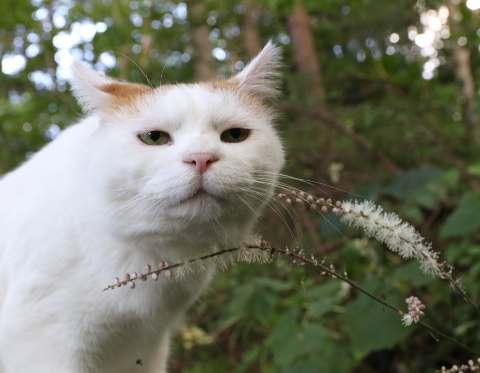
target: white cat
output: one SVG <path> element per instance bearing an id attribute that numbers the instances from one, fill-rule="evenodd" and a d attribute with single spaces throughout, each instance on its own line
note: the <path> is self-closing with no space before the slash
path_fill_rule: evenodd
<path id="1" fill-rule="evenodd" d="M 125 286 L 111 291 L 101 291 L 119 274 L 143 270 L 144 264 L 195 256 L 207 252 L 213 247 L 234 247 L 246 239 L 273 189 L 275 177 L 284 163 L 282 145 L 272 125 L 272 112 L 263 101 L 277 93 L 279 49 L 269 43 L 244 70 L 232 78 L 211 83 L 164 86 L 156 88 L 116 81 L 78 65 L 74 67 L 73 92 L 89 115 L 77 124 L 69 128 L 23 165 L 0 180 L 0 359 L 1 373 L 101 373 L 166 372 L 170 331 L 210 281 L 211 271 L 193 275 L 181 280 L 161 278 L 157 281 L 139 282 L 134 290 Z"/>

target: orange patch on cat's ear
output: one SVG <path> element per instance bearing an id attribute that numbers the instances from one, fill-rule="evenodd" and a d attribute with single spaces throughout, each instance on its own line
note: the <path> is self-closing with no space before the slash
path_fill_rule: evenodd
<path id="1" fill-rule="evenodd" d="M 239 87 L 239 82 L 237 79 L 233 78 L 231 79 L 225 79 L 207 83 L 214 89 L 229 90 L 237 90 Z"/>
<path id="2" fill-rule="evenodd" d="M 262 101 L 256 97 L 241 89 L 241 81 L 236 77 L 231 78 L 219 80 L 217 81 L 204 83 L 213 90 L 230 91 L 236 92 L 238 96 L 246 105 L 258 107 L 263 110 Z"/>
<path id="3" fill-rule="evenodd" d="M 98 87 L 99 90 L 110 95 L 112 99 L 111 102 L 114 106 L 118 105 L 125 106 L 132 106 L 136 102 L 138 98 L 153 91 L 150 87 L 140 84 L 129 83 L 115 82 L 105 84 Z"/>

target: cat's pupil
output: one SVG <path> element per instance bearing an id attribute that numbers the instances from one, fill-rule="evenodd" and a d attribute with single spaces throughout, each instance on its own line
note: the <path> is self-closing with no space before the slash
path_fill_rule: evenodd
<path id="1" fill-rule="evenodd" d="M 230 130 L 230 136 L 235 139 L 239 139 L 241 136 L 242 132 L 240 128 L 234 128 Z"/>
<path id="2" fill-rule="evenodd" d="M 159 131 L 151 131 L 150 133 L 149 131 L 149 136 L 151 140 L 155 142 L 160 138 L 161 134 L 161 132 Z"/>

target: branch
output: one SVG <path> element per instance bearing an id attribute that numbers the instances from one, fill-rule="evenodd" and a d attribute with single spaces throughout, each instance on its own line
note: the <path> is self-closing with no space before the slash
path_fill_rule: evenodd
<path id="1" fill-rule="evenodd" d="M 335 119 L 330 114 L 323 110 L 315 110 L 308 108 L 300 108 L 295 105 L 288 103 L 283 103 L 282 108 L 286 111 L 300 113 L 317 119 L 353 140 L 356 143 L 363 149 L 371 154 L 380 161 L 388 172 L 394 174 L 400 171 L 400 169 L 388 155 L 378 149 L 373 143 L 363 136 Z"/>

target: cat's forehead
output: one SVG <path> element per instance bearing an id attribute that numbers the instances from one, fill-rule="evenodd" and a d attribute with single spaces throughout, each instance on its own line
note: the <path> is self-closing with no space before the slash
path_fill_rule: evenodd
<path id="1" fill-rule="evenodd" d="M 235 90 L 233 85 L 220 87 L 215 84 L 205 83 L 199 83 L 197 84 L 183 84 L 161 87 L 156 88 L 152 95 L 151 100 L 161 105 L 175 106 L 177 110 L 202 111 L 206 111 L 221 105 L 226 105 L 242 99 Z"/>
<path id="2" fill-rule="evenodd" d="M 155 88 L 152 93 L 152 98 L 160 102 L 163 101 L 173 100 L 177 103 L 189 104 L 190 108 L 208 109 L 210 105 L 221 105 L 241 101 L 244 105 L 261 106 L 261 102 L 252 97 L 245 94 L 239 89 L 238 84 L 233 78 L 228 80 L 220 80 L 213 82 L 189 84 L 166 85 Z"/>
<path id="3" fill-rule="evenodd" d="M 207 122 L 214 125 L 218 122 L 232 121 L 241 122 L 250 122 L 253 116 L 263 114 L 265 110 L 260 103 L 236 90 L 235 83 L 218 81 L 213 83 L 167 85 L 145 91 L 131 92 L 135 95 L 130 98 L 131 109 L 135 115 L 139 115 L 145 119 L 154 122 L 167 122 L 178 125 L 187 122 Z"/>

